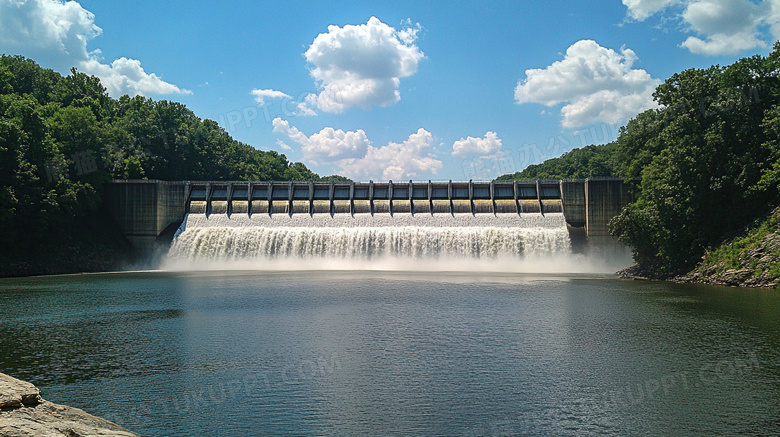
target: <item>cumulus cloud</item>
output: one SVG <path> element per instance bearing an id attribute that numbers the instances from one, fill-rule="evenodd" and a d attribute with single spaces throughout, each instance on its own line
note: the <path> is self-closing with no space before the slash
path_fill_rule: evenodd
<path id="1" fill-rule="evenodd" d="M 297 103 L 297 111 L 296 115 L 305 116 L 313 116 L 317 115 L 316 111 L 310 107 L 311 103 L 309 98 L 307 96 L 307 100 Z"/>
<path id="2" fill-rule="evenodd" d="M 288 136 L 292 140 L 302 145 L 307 145 L 308 141 L 308 137 L 297 129 L 296 127 L 291 127 L 288 121 L 278 117 L 273 119 L 272 123 L 274 132 L 278 132 Z"/>
<path id="3" fill-rule="evenodd" d="M 766 46 L 765 42 L 760 39 L 758 28 L 768 19 L 773 19 L 770 13 L 772 5 L 766 2 L 760 5 L 755 4 L 747 0 L 704 0 L 691 2 L 681 16 L 690 25 L 692 29 L 704 38 L 692 36 L 687 38 L 681 45 L 693 53 L 706 55 L 735 54 L 745 50 Z M 777 21 L 768 24 L 777 25 Z"/>
<path id="4" fill-rule="evenodd" d="M 765 47 L 766 43 L 756 38 L 755 34 L 751 33 L 741 33 L 733 35 L 715 34 L 703 39 L 696 37 L 689 37 L 680 45 L 695 54 L 711 55 L 734 54 L 738 53 L 742 51 L 759 47 Z"/>
<path id="5" fill-rule="evenodd" d="M 126 94 L 132 95 L 159 94 L 169 94 L 192 93 L 188 90 L 183 90 L 176 86 L 164 81 L 153 73 L 146 73 L 138 60 L 122 57 L 109 64 L 104 64 L 94 59 L 81 62 L 81 70 L 89 74 L 97 76 L 101 79 L 101 82 L 111 96 L 120 96 Z"/>
<path id="6" fill-rule="evenodd" d="M 386 146 L 378 147 L 369 146 L 368 151 L 363 158 L 347 160 L 340 163 L 343 173 L 351 177 L 364 179 L 372 177 L 381 171 L 381 178 L 385 180 L 395 180 L 419 178 L 422 174 L 436 174 L 442 166 L 442 162 L 436 158 L 431 151 L 431 145 L 433 141 L 433 135 L 421 127 L 416 133 L 411 134 L 407 140 L 402 143 L 389 142 Z"/>
<path id="7" fill-rule="evenodd" d="M 652 97 L 652 93 L 660 81 L 651 77 L 645 70 L 631 68 L 638 57 L 631 49 L 623 48 L 618 52 L 602 47 L 592 40 L 580 40 L 568 48 L 563 60 L 557 61 L 544 69 L 526 69 L 526 79 L 519 81 L 515 91 L 515 100 L 519 104 L 533 102 L 551 106 L 566 102 L 561 110 L 563 127 L 575 127 L 597 122 L 615 123 L 635 115 L 643 110 L 657 106 Z"/>
<path id="8" fill-rule="evenodd" d="M 109 93 L 115 97 L 125 94 L 135 95 L 142 94 L 188 94 L 192 92 L 164 81 L 159 76 L 145 71 L 138 60 L 121 57 L 108 64 L 102 63 L 100 50 L 87 51 L 87 42 L 100 35 L 103 30 L 94 24 L 95 16 L 75 1 L 63 2 L 59 0 L 0 0 L 0 51 L 10 54 L 19 54 L 32 58 L 43 65 L 65 73 L 73 66 L 82 71 L 99 77 Z"/>
<path id="9" fill-rule="evenodd" d="M 312 96 L 307 103 L 308 108 L 316 107 L 325 112 L 339 113 L 350 107 L 388 106 L 400 100 L 400 78 L 407 77 L 415 73 L 419 62 L 425 55 L 415 44 L 420 27 L 407 20 L 405 29 L 398 30 L 382 22 L 377 17 L 371 17 L 366 24 L 338 26 L 332 25 L 328 27 L 328 32 L 318 35 L 304 54 L 305 58 L 312 66 L 310 72 L 319 87 L 319 93 Z"/>
<path id="10" fill-rule="evenodd" d="M 379 147 L 373 146 L 363 130 L 351 131 L 336 130 L 328 126 L 317 133 L 307 136 L 287 121 L 277 117 L 273 121 L 274 130 L 287 136 L 293 141 L 301 145 L 305 160 L 315 165 L 330 164 L 337 166 L 340 173 L 351 178 L 360 179 L 378 178 L 395 180 L 418 177 L 424 174 L 435 174 L 442 166 L 442 162 L 436 158 L 432 151 L 433 136 L 423 128 L 410 135 L 408 139 L 401 143 L 390 142 L 386 145 Z"/>
<path id="11" fill-rule="evenodd" d="M 292 99 L 292 97 L 283 92 L 271 89 L 253 89 L 250 93 L 255 96 L 255 101 L 260 104 L 265 104 L 265 98 L 274 99 L 281 99 L 285 98 L 288 99 Z"/>
<path id="12" fill-rule="evenodd" d="M 496 132 L 488 131 L 483 138 L 476 138 L 469 136 L 465 139 L 463 138 L 453 143 L 453 155 L 471 155 L 488 156 L 500 152 L 502 145 L 502 140 L 499 139 Z"/>
<path id="13" fill-rule="evenodd" d="M 627 8 L 629 16 L 635 20 L 639 21 L 643 21 L 658 12 L 678 2 L 677 0 L 623 0 L 622 2 Z"/>
<path id="14" fill-rule="evenodd" d="M 327 127 L 308 137 L 295 127 L 291 127 L 287 121 L 277 117 L 272 121 L 273 131 L 287 135 L 290 139 L 302 145 L 304 159 L 314 164 L 338 162 L 345 159 L 361 157 L 365 155 L 370 144 L 363 130 L 345 132 L 341 129 L 335 130 L 331 127 Z"/>
<path id="15" fill-rule="evenodd" d="M 687 30 L 696 34 L 685 39 L 680 45 L 695 54 L 712 55 L 736 54 L 746 50 L 767 46 L 767 40 L 780 39 L 780 0 L 764 0 L 757 3 L 749 0 L 622 0 L 627 7 L 628 16 L 638 21 L 642 21 L 657 13 L 662 13 L 669 9 L 685 23 Z M 769 35 L 763 30 L 766 26 L 769 30 Z"/>

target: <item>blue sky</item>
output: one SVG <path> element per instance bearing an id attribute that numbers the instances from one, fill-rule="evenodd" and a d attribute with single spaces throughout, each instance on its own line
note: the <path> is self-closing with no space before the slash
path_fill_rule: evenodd
<path id="1" fill-rule="evenodd" d="M 280 2 L 116 1 L 0 0 L 0 52 L 24 55 L 65 74 L 72 66 L 102 78 L 112 96 L 136 94 L 183 102 L 199 116 L 216 120 L 235 138 L 263 150 L 276 150 L 324 175 L 337 173 L 359 180 L 488 179 L 579 147 L 612 140 L 627 119 L 654 105 L 650 94 L 656 85 L 682 69 L 729 63 L 747 55 L 767 54 L 780 34 L 780 0 L 640 0 L 532 2 L 345 2 L 289 1 Z"/>

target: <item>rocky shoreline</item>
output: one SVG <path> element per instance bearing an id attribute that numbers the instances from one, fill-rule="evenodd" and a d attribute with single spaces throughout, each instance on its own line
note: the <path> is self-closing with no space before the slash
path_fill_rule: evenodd
<path id="1" fill-rule="evenodd" d="M 635 265 L 616 273 L 619 277 L 640 280 L 665 280 L 680 283 L 687 283 L 741 287 L 777 289 L 780 284 L 780 206 L 760 219 L 733 234 L 718 247 L 706 253 L 698 264 L 689 272 L 676 276 L 662 276 L 650 269 Z"/>
<path id="2" fill-rule="evenodd" d="M 755 275 L 755 270 L 749 268 L 735 269 L 726 269 L 721 272 L 716 272 L 714 268 L 708 268 L 703 271 L 692 271 L 685 275 L 672 278 L 669 280 L 679 283 L 688 283 L 712 285 L 718 285 L 734 287 L 763 288 L 773 289 L 777 288 L 778 284 L 776 279 L 769 277 L 766 273 L 762 273 L 758 276 Z"/>
<path id="3" fill-rule="evenodd" d="M 108 437 L 142 437 L 141 435 L 131 432 L 109 421 L 89 414 L 80 409 L 52 403 L 42 399 L 40 395 L 40 390 L 32 384 L 0 373 L 0 437 L 30 437 L 39 436 L 54 437 L 58 436 L 71 437 L 103 436 Z"/>
<path id="4" fill-rule="evenodd" d="M 775 289 L 778 285 L 777 279 L 773 278 L 766 272 L 756 275 L 756 271 L 750 268 L 734 269 L 723 269 L 719 271 L 719 266 L 711 266 L 704 268 L 698 267 L 687 274 L 676 276 L 661 276 L 654 273 L 637 265 L 615 272 L 618 277 L 626 279 L 649 281 L 653 280 L 695 284 L 728 286 L 733 287 L 762 288 Z"/>
<path id="5" fill-rule="evenodd" d="M 735 269 L 724 269 L 719 272 L 717 267 L 712 266 L 699 270 L 697 269 L 683 275 L 670 277 L 666 276 L 659 276 L 650 271 L 644 270 L 636 264 L 623 270 L 616 272 L 617 277 L 626 279 L 650 281 L 653 280 L 681 283 L 727 286 L 732 287 L 759 288 L 774 289 L 778 288 L 778 281 L 765 272 L 761 273 L 757 275 L 755 270 L 749 268 Z"/>

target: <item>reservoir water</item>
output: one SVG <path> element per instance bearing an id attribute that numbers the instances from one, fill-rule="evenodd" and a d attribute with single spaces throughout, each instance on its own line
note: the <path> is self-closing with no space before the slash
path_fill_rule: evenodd
<path id="1" fill-rule="evenodd" d="M 144 272 L 0 280 L 0 371 L 37 384 L 47 400 L 81 408 L 150 436 L 210 435 L 631 435 L 775 435 L 780 433 L 780 296 L 778 292 L 618 280 L 606 275 L 545 275 L 459 272 L 300 270 L 296 271 Z"/>

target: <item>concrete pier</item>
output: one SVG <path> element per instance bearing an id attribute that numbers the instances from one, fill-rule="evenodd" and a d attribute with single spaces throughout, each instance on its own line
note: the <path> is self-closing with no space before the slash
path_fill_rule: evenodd
<path id="1" fill-rule="evenodd" d="M 169 227 L 178 227 L 183 219 L 187 202 L 187 182 L 170 182 L 154 180 L 126 180 L 107 183 L 103 202 L 104 206 L 133 247 L 142 252 L 149 252 L 153 250 L 156 240 Z"/>

